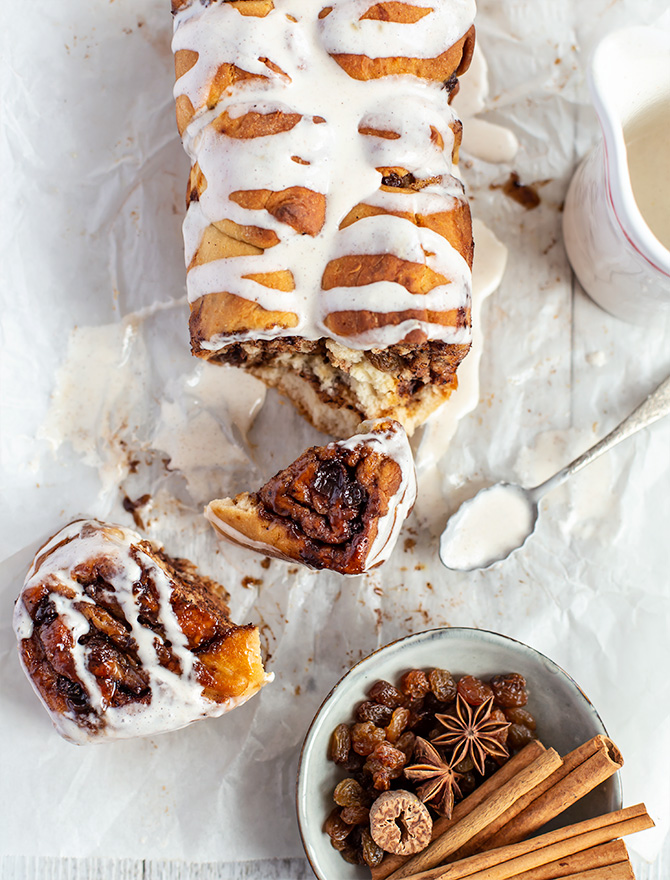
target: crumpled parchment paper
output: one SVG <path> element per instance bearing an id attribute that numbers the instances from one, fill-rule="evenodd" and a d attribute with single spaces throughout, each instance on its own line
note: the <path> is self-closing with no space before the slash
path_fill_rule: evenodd
<path id="1" fill-rule="evenodd" d="M 479 404 L 442 448 L 428 429 L 414 439 L 422 493 L 390 562 L 375 574 L 351 579 L 271 562 L 216 541 L 200 511 L 212 495 L 253 488 L 321 438 L 287 403 L 252 379 L 198 363 L 189 354 L 180 225 L 188 166 L 176 133 L 172 98 L 171 19 L 166 1 L 33 2 L 6 7 L 1 36 L 3 197 L 0 236 L 2 291 L 2 474 L 4 494 L 0 579 L 0 742 L 2 746 L 0 849 L 6 855 L 108 856 L 207 861 L 296 856 L 302 854 L 294 814 L 295 773 L 299 748 L 310 720 L 328 690 L 354 661 L 400 635 L 438 625 L 478 626 L 511 635 L 541 650 L 571 673 L 594 703 L 626 759 L 622 780 L 626 804 L 645 800 L 658 828 L 628 842 L 632 851 L 653 859 L 670 825 L 670 680 L 667 673 L 669 622 L 670 424 L 662 422 L 629 440 L 545 499 L 535 537 L 506 564 L 468 575 L 449 572 L 438 562 L 437 540 L 449 513 L 481 485 L 504 478 L 534 485 L 606 433 L 670 372 L 667 322 L 651 319 L 646 327 L 627 326 L 598 309 L 573 281 L 561 242 L 561 205 L 574 165 L 599 135 L 583 78 L 587 56 L 597 40 L 616 26 L 656 22 L 664 11 L 664 0 L 593 0 L 578 5 L 551 0 L 480 0 L 477 30 L 489 64 L 491 94 L 482 118 L 510 127 L 521 145 L 513 164 L 497 165 L 462 156 L 473 210 L 510 250 L 504 284 L 484 305 Z M 122 502 L 149 493 L 152 499 L 136 512 L 147 535 L 163 542 L 170 553 L 189 556 L 230 589 L 234 620 L 259 623 L 276 681 L 251 702 L 229 715 L 157 738 L 79 749 L 59 739 L 19 668 L 11 626 L 12 605 L 39 542 L 80 513 L 133 524 Z M 538 190 L 541 205 L 529 212 L 496 189 L 513 171 Z M 41 817 L 37 835 L 26 814 Z"/>

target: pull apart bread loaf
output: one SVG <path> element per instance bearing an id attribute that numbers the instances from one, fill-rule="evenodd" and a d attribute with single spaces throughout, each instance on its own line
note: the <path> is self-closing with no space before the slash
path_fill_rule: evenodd
<path id="1" fill-rule="evenodd" d="M 470 210 L 456 170 L 462 125 L 448 104 L 474 48 L 475 0 L 327 0 L 173 0 L 177 121 L 183 144 L 192 162 L 184 227 L 192 351 L 201 358 L 243 367 L 286 394 L 315 426 L 337 437 L 349 436 L 362 418 L 394 417 L 411 433 L 456 388 L 456 369 L 470 347 L 470 297 L 473 248 Z"/>
<path id="2" fill-rule="evenodd" d="M 22 666 L 62 737 L 79 744 L 155 734 L 181 728 L 203 717 L 218 716 L 247 701 L 272 677 L 265 673 L 261 660 L 258 628 L 252 625 L 237 626 L 228 619 L 227 595 L 220 585 L 201 575 L 188 560 L 171 558 L 132 530 L 91 520 L 74 521 L 49 540 L 38 552 L 15 607 L 14 620 Z"/>
<path id="3" fill-rule="evenodd" d="M 416 496 L 416 479 L 412 455 L 406 433 L 398 422 L 387 418 L 361 424 L 358 433 L 349 439 L 309 449 L 287 468 L 276 475 L 255 494 L 243 493 L 235 497 L 212 501 L 206 509 L 206 516 L 221 535 L 243 546 L 290 561 L 296 561 L 316 569 L 328 568 L 344 574 L 357 575 L 381 565 L 392 552 L 404 521 L 413 508 Z"/>

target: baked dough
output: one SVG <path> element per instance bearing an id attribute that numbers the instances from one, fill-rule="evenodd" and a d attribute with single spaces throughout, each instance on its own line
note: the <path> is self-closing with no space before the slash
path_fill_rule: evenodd
<path id="1" fill-rule="evenodd" d="M 277 474 L 256 493 L 242 493 L 233 498 L 213 500 L 204 512 L 219 534 L 232 541 L 265 554 L 300 563 L 316 569 L 329 569 L 348 575 L 361 574 L 382 564 L 392 552 L 404 521 L 411 511 L 416 497 L 416 478 L 411 452 L 405 431 L 397 421 L 382 419 L 361 423 L 358 433 L 348 440 L 309 449 L 287 468 Z"/>
<path id="2" fill-rule="evenodd" d="M 201 358 L 243 367 L 286 394 L 315 426 L 337 436 L 348 436 L 362 418 L 395 417 L 410 433 L 456 388 L 456 369 L 470 347 L 470 294 L 473 247 L 470 211 L 456 168 L 462 125 L 448 105 L 460 75 L 468 68 L 474 44 L 474 0 L 443 0 L 430 6 L 421 0 L 331 0 L 327 3 L 289 0 L 174 0 L 176 93 L 178 128 L 192 163 L 184 228 L 192 351 Z"/>
<path id="3" fill-rule="evenodd" d="M 183 727 L 200 718 L 222 714 L 250 699 L 271 677 L 263 671 L 258 630 L 254 625 L 237 626 L 228 619 L 227 594 L 219 584 L 199 574 L 194 565 L 185 559 L 174 559 L 130 529 L 93 520 L 79 520 L 63 528 L 38 551 L 15 607 L 14 624 L 22 666 L 59 732 L 64 738 L 79 744 L 155 734 Z"/>

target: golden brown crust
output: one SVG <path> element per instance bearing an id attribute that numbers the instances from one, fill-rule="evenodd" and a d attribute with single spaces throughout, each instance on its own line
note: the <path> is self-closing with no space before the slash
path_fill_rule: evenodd
<path id="1" fill-rule="evenodd" d="M 325 220 L 326 200 L 325 195 L 301 186 L 295 186 L 279 191 L 263 189 L 232 192 L 229 199 L 244 208 L 255 210 L 266 210 L 280 222 L 285 223 L 301 234 L 315 236 L 321 231 Z"/>
<path id="2" fill-rule="evenodd" d="M 241 14 L 246 16 L 265 17 L 274 7 L 273 0 L 227 0 L 228 4 L 235 9 Z M 174 14 L 190 6 L 195 0 L 172 0 L 172 13 Z"/>
<path id="3" fill-rule="evenodd" d="M 474 49 L 475 37 L 475 29 L 473 25 L 462 38 L 439 56 L 429 59 L 404 57 L 370 58 L 364 55 L 344 54 L 333 54 L 333 59 L 353 78 L 359 80 L 370 80 L 392 75 L 411 75 L 429 80 L 446 82 L 465 73 L 469 67 Z"/>
<path id="4" fill-rule="evenodd" d="M 322 289 L 328 290 L 338 287 L 353 287 L 364 286 L 378 281 L 389 280 L 401 285 L 411 294 L 425 294 L 437 286 L 448 283 L 445 277 L 424 264 L 407 261 L 392 254 L 384 253 L 380 254 L 349 255 L 337 258 L 328 264 L 322 277 Z"/>
<path id="5" fill-rule="evenodd" d="M 235 333 L 245 333 L 251 326 L 260 331 L 277 327 L 288 328 L 297 327 L 299 318 L 294 312 L 268 311 L 257 303 L 226 292 L 218 292 L 201 297 L 192 304 L 189 324 L 193 353 L 208 359 L 217 354 L 202 346 L 222 332 Z"/>
<path id="6" fill-rule="evenodd" d="M 394 0 L 384 0 L 381 2 L 377 3 L 370 7 L 359 19 L 364 20 L 368 19 L 409 24 L 415 23 L 433 10 L 429 7 L 421 7 L 415 6 Z"/>
<path id="7" fill-rule="evenodd" d="M 215 130 L 230 137 L 238 139 L 249 139 L 270 136 L 290 130 L 296 126 L 302 118 L 301 114 L 295 113 L 285 113 L 281 111 L 273 111 L 266 113 L 251 111 L 236 117 L 232 117 L 224 110 L 211 125 Z"/>
<path id="8" fill-rule="evenodd" d="M 361 219 L 367 217 L 386 213 L 409 220 L 417 226 L 428 228 L 445 238 L 461 254 L 471 269 L 474 255 L 474 249 L 472 237 L 472 225 L 470 209 L 468 203 L 464 199 L 455 203 L 450 210 L 429 214 L 412 212 L 392 211 L 362 203 L 355 206 L 343 220 L 340 225 L 341 229 L 351 225 Z"/>
<path id="9" fill-rule="evenodd" d="M 469 311 L 465 309 L 455 309 L 448 311 L 433 311 L 425 309 L 409 309 L 401 311 L 381 313 L 367 310 L 343 310 L 330 313 L 325 320 L 326 326 L 335 334 L 342 338 L 357 336 L 383 326 L 395 326 L 412 319 L 437 325 L 458 328 L 469 326 Z M 427 341 L 427 334 L 422 330 L 414 329 L 403 338 L 405 342 L 419 344 Z"/>
<path id="10" fill-rule="evenodd" d="M 408 262 L 390 254 L 344 256 L 331 261 L 324 272 L 322 286 L 324 290 L 340 287 L 358 287 L 385 280 L 401 284 L 412 294 L 427 294 L 437 286 L 448 283 L 448 279 L 424 264 Z M 414 308 L 401 311 L 380 313 L 369 309 L 333 311 L 325 318 L 325 324 L 333 334 L 341 338 L 354 337 L 382 326 L 396 326 L 404 321 L 414 319 L 442 326 L 469 327 L 470 309 L 456 309 L 446 312 Z M 472 231 L 469 205 L 463 200 L 454 204 L 453 210 L 431 214 L 422 214 L 414 212 L 392 212 L 362 203 L 353 208 L 340 224 L 340 228 L 345 228 L 367 217 L 385 214 L 402 217 L 417 226 L 431 229 L 449 241 L 471 267 L 473 258 Z M 403 341 L 419 344 L 428 340 L 424 332 L 414 330 Z"/>
<path id="11" fill-rule="evenodd" d="M 211 224 L 205 231 L 188 268 L 189 270 L 195 266 L 202 265 L 213 260 L 229 257 L 259 254 L 263 252 L 263 245 L 268 248 L 275 244 L 278 240 L 274 232 L 255 227 L 238 227 L 232 230 L 237 235 L 232 235 Z M 231 223 L 232 227 L 238 226 Z"/>

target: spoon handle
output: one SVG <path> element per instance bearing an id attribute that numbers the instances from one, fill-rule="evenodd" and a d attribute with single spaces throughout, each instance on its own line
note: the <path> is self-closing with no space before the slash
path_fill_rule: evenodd
<path id="1" fill-rule="evenodd" d="M 670 377 L 668 377 L 635 410 L 606 436 L 576 459 L 543 483 L 529 490 L 534 501 L 538 501 L 544 494 L 564 482 L 568 477 L 582 469 L 604 453 L 628 437 L 663 417 L 670 412 Z"/>

